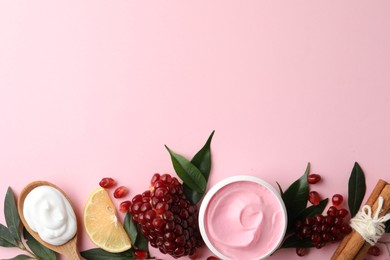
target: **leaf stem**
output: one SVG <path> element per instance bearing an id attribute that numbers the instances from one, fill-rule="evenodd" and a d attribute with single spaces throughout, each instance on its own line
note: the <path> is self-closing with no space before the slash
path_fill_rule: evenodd
<path id="1" fill-rule="evenodd" d="M 33 256 L 34 259 L 38 259 L 40 258 L 31 251 L 22 243 L 20 243 L 18 247 L 20 249 L 28 253 L 32 256 Z"/>

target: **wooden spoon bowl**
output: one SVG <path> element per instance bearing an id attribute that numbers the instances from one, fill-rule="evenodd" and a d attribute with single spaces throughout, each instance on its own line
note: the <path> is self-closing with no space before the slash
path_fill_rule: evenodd
<path id="1" fill-rule="evenodd" d="M 18 199 L 18 212 L 21 220 L 23 224 L 27 230 L 35 239 L 46 247 L 56 252 L 65 256 L 69 259 L 76 260 L 82 259 L 77 249 L 77 231 L 74 237 L 64 244 L 58 246 L 50 244 L 42 240 L 38 233 L 32 230 L 24 217 L 23 208 L 25 199 L 28 194 L 35 188 L 41 186 L 50 186 L 56 189 L 62 193 L 66 198 L 72 206 L 71 201 L 65 192 L 58 187 L 51 183 L 44 181 L 36 181 L 27 185 L 21 192 Z M 74 209 L 73 205 L 72 207 L 73 211 Z"/>

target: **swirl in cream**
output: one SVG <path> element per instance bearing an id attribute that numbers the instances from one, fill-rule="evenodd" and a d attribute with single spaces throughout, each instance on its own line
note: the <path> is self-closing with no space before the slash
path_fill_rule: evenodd
<path id="1" fill-rule="evenodd" d="M 204 223 L 207 236 L 214 248 L 227 257 L 231 259 L 258 259 L 276 248 L 284 234 L 286 218 L 283 207 L 275 194 L 266 187 L 258 183 L 247 181 L 240 181 L 230 183 L 216 192 L 211 198 L 205 212 Z"/>
<path id="2" fill-rule="evenodd" d="M 38 233 L 42 240 L 53 245 L 61 245 L 73 238 L 77 230 L 77 226 L 75 214 L 69 202 L 63 194 L 55 188 L 48 186 L 40 186 L 35 188 L 26 196 L 23 207 L 23 213 L 26 220 L 31 229 Z"/>

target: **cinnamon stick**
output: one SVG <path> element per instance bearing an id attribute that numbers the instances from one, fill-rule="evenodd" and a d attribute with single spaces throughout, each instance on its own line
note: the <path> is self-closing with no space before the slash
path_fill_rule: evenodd
<path id="1" fill-rule="evenodd" d="M 384 201 L 382 208 L 382 210 L 378 217 L 380 217 L 386 214 L 390 209 L 390 185 L 386 185 L 382 191 L 380 195 L 381 196 L 383 197 Z M 371 245 L 369 243 L 365 243 L 361 249 L 359 251 L 355 259 L 359 260 L 363 260 L 369 249 Z M 376 201 L 372 208 L 372 213 L 374 214 L 376 211 L 378 207 L 378 201 Z"/>
<path id="2" fill-rule="evenodd" d="M 354 230 L 342 240 L 330 260 L 342 260 L 355 259 L 355 258 L 361 250 L 361 254 L 364 254 L 363 248 L 365 244 L 369 244 L 363 239 L 359 233 Z M 369 197 L 365 205 L 369 205 L 373 210 L 374 213 L 378 205 L 377 200 L 381 194 L 383 196 L 387 204 L 390 204 L 390 189 L 390 185 L 385 181 L 380 179 Z M 383 190 L 387 187 L 386 191 L 388 195 L 382 194 Z M 385 213 L 389 210 L 387 209 Z M 375 205 L 375 208 L 372 206 Z M 382 207 L 385 208 L 385 205 Z"/>

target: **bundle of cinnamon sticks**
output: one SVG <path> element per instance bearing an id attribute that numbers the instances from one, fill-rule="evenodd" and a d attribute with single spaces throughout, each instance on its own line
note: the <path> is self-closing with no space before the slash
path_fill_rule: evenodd
<path id="1" fill-rule="evenodd" d="M 334 260 L 344 260 L 355 259 L 359 260 L 364 258 L 367 252 L 371 245 L 363 239 L 363 237 L 357 232 L 354 230 L 345 237 L 340 243 L 338 247 L 334 253 L 331 259 Z M 383 196 L 384 202 L 379 217 L 385 215 L 389 212 L 390 208 L 390 184 L 383 180 L 379 180 L 373 191 L 367 200 L 366 205 L 368 205 L 372 208 L 372 212 L 376 212 L 378 205 L 378 200 L 379 196 Z"/>

